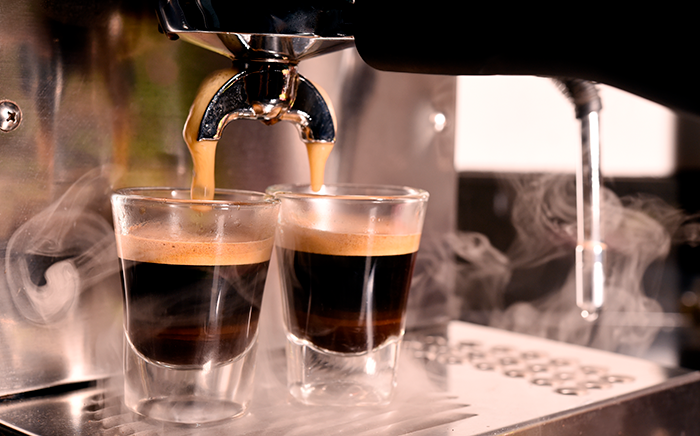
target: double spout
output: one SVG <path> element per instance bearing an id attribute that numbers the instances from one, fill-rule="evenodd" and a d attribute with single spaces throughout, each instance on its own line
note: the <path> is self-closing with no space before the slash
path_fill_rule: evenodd
<path id="1" fill-rule="evenodd" d="M 190 2 L 178 0 L 159 0 L 157 12 L 162 31 L 173 39 L 179 38 L 230 58 L 240 72 L 235 75 L 218 90 L 205 110 L 198 134 L 198 140 L 219 140 L 226 123 L 241 119 L 255 119 L 267 124 L 274 124 L 280 121 L 290 121 L 296 125 L 304 142 L 335 142 L 335 123 L 330 103 L 312 83 L 298 73 L 297 64 L 304 59 L 353 46 L 353 39 L 349 31 L 351 2 L 347 0 L 315 0 L 299 5 L 290 5 L 286 2 Z"/>
<path id="2" fill-rule="evenodd" d="M 302 141 L 307 143 L 320 142 L 335 143 L 335 124 L 333 110 L 321 91 L 307 79 L 299 74 L 295 65 L 276 62 L 250 62 L 220 88 L 213 97 L 204 112 L 198 135 L 198 140 L 219 140 L 225 125 L 234 120 L 258 120 L 268 125 L 273 125 L 280 121 L 288 121 L 294 123 L 299 130 Z"/>

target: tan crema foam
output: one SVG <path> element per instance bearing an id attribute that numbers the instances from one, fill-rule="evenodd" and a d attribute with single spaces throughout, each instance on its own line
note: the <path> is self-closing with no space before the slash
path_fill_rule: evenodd
<path id="1" fill-rule="evenodd" d="M 412 253 L 418 251 L 421 234 L 392 235 L 382 234 L 354 234 L 330 232 L 303 227 L 285 227 L 278 233 L 277 244 L 283 248 L 311 253 L 319 254 L 353 256 L 386 256 Z"/>
<path id="2" fill-rule="evenodd" d="M 126 260 L 164 264 L 205 266 L 222 265 L 239 265 L 252 264 L 269 261 L 273 244 L 273 237 L 264 240 L 245 242 L 206 242 L 190 240 L 167 240 L 153 232 L 142 232 L 136 231 L 126 235 L 117 234 L 117 248 L 119 257 Z"/>

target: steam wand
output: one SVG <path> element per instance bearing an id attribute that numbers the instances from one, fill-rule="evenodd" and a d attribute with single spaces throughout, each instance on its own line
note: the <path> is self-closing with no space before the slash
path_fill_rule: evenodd
<path id="1" fill-rule="evenodd" d="M 557 78 L 562 90 L 574 102 L 577 118 L 581 123 L 581 146 L 576 175 L 577 233 L 576 259 L 575 264 L 576 302 L 584 319 L 592 322 L 597 319 L 604 302 L 605 274 L 604 263 L 607 246 L 603 241 L 601 224 L 602 182 L 600 167 L 600 135 L 599 114 L 602 104 L 596 88 L 591 82 L 579 79 Z"/>

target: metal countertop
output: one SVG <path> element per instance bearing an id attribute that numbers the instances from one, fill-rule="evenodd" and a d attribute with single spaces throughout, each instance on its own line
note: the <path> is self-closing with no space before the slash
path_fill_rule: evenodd
<path id="1" fill-rule="evenodd" d="M 295 403 L 286 392 L 283 348 L 261 348 L 256 376 L 256 393 L 248 414 L 242 418 L 202 427 L 175 426 L 146 419 L 127 410 L 121 400 L 121 379 L 117 377 L 8 397 L 0 402 L 0 433 L 38 435 L 267 435 L 495 435 L 502 434 L 535 435 L 577 434 L 644 435 L 700 434 L 700 373 L 666 368 L 645 360 L 460 322 L 448 324 L 446 337 L 414 333 L 407 335 L 403 345 L 395 400 L 389 406 L 355 409 L 305 406 Z"/>

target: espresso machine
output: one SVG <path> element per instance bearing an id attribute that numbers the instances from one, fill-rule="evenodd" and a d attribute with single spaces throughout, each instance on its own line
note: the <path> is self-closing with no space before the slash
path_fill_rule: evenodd
<path id="1" fill-rule="evenodd" d="M 156 6 L 129 1 L 5 1 L 0 4 L 0 184 L 2 193 L 0 240 L 5 266 L 0 286 L 0 433 L 17 434 L 469 434 L 694 434 L 700 427 L 700 374 L 629 355 L 589 338 L 607 336 L 605 323 L 577 319 L 596 333 L 572 344 L 514 332 L 507 316 L 483 316 L 497 306 L 487 302 L 491 287 L 525 279 L 510 267 L 508 256 L 491 245 L 502 229 L 475 233 L 461 218 L 494 199 L 465 202 L 465 192 L 489 191 L 454 171 L 456 75 L 534 75 L 554 78 L 572 100 L 571 116 L 582 120 L 582 144 L 595 128 L 583 121 L 600 110 L 594 82 L 609 84 L 670 107 L 689 119 L 700 113 L 692 56 L 679 56 L 665 47 L 693 47 L 694 37 L 681 12 L 630 11 L 593 14 L 577 5 L 560 6 L 557 11 L 518 7 L 506 12 L 488 4 L 470 5 L 465 13 L 446 3 L 414 6 L 385 1 L 228 2 L 160 0 Z M 111 190 L 127 186 L 189 186 L 192 166 L 181 132 L 198 85 L 212 71 L 232 66 L 239 72 L 211 99 L 200 126 L 199 139 L 218 140 L 216 186 L 260 190 L 277 182 L 309 182 L 304 142 L 335 142 L 325 175 L 328 182 L 389 183 L 421 187 L 432 194 L 412 290 L 397 398 L 387 409 L 338 411 L 302 408 L 285 398 L 276 278 L 270 277 L 266 294 L 255 402 L 248 417 L 207 428 L 170 427 L 131 415 L 121 404 L 121 294 L 108 200 Z M 526 177 L 495 189 L 508 196 L 519 188 L 546 183 Z M 542 202 L 556 187 L 511 203 L 513 213 L 529 202 Z M 550 217 L 577 216 L 569 202 L 564 211 L 554 210 Z M 656 32 L 654 23 L 674 22 L 674 32 Z M 619 39 L 620 22 L 631 38 Z M 554 266 L 571 269 L 569 260 Z"/>

